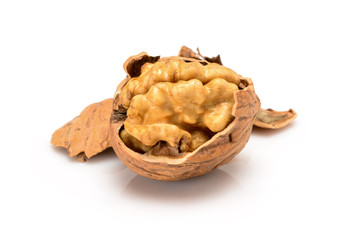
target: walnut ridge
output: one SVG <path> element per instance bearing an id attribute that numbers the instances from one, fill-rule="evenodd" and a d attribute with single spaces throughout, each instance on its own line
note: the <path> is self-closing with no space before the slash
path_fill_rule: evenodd
<path id="1" fill-rule="evenodd" d="M 165 181 L 174 181 L 202 175 L 209 172 L 233 159 L 245 146 L 249 138 L 253 125 L 265 128 L 276 129 L 286 125 L 296 118 L 296 113 L 292 110 L 285 112 L 279 112 L 260 109 L 260 101 L 254 90 L 254 86 L 251 79 L 242 76 L 230 69 L 223 66 L 219 56 L 213 58 L 203 57 L 198 50 L 198 55 L 188 48 L 182 47 L 178 56 L 170 57 L 152 57 L 143 52 L 129 58 L 124 64 L 124 69 L 128 76 L 118 86 L 113 99 L 87 107 L 98 109 L 91 113 L 85 109 L 79 116 L 54 133 L 52 143 L 56 146 L 68 148 L 70 156 L 78 155 L 80 160 L 84 160 L 84 155 L 90 157 L 111 146 L 119 157 L 130 169 L 139 174 L 153 179 Z M 89 139 L 88 135 L 97 137 L 86 141 L 81 139 Z M 104 116 L 100 117 L 93 112 L 101 112 Z"/>

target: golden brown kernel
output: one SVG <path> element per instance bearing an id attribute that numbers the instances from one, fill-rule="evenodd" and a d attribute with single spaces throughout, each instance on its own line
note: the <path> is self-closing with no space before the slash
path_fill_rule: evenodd
<path id="1" fill-rule="evenodd" d="M 164 61 L 159 61 L 155 63 L 147 63 L 144 70 L 139 77 L 131 78 L 124 88 L 120 96 L 120 103 L 127 109 L 130 105 L 131 99 L 138 94 L 146 94 L 152 85 L 161 82 L 170 82 L 187 81 L 195 78 L 205 84 L 216 78 L 221 78 L 238 86 L 242 78 L 242 77 L 230 69 L 215 63 L 209 63 L 205 66 L 198 62 L 185 62 L 181 60 L 173 60 L 169 59 Z"/>
<path id="2" fill-rule="evenodd" d="M 152 147 L 151 146 L 147 146 L 140 141 L 138 140 L 134 137 L 129 134 L 128 134 L 126 130 L 122 130 L 120 133 L 120 136 L 121 138 L 128 147 L 135 150 L 136 151 L 142 153 L 148 152 Z"/>
<path id="3" fill-rule="evenodd" d="M 205 133 L 210 131 L 215 133 L 221 131 L 233 120 L 232 111 L 234 103 L 234 92 L 239 88 L 234 84 L 228 82 L 221 78 L 216 78 L 204 85 L 201 81 L 196 79 L 185 81 L 180 81 L 175 83 L 167 82 L 161 82 L 151 86 L 148 92 L 143 95 L 137 95 L 132 98 L 131 105 L 127 112 L 127 118 L 124 124 L 126 132 L 147 146 L 153 146 L 160 141 L 166 141 L 173 147 L 178 145 L 182 139 L 181 148 L 182 151 L 192 151 L 211 137 Z M 193 139 L 191 132 L 196 133 L 196 139 Z M 201 135 L 198 133 L 202 131 L 206 131 Z M 123 139 L 124 143 L 127 140 Z"/>

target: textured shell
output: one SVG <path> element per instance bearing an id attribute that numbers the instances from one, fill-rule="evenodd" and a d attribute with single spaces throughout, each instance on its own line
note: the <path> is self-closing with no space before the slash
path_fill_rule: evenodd
<path id="1" fill-rule="evenodd" d="M 109 123 L 112 110 L 113 99 L 107 99 L 97 103 L 91 104 L 82 111 L 79 116 L 78 116 L 54 132 L 52 136 L 51 142 L 54 146 L 61 147 L 68 149 L 69 156 L 77 156 L 77 160 L 83 161 L 101 152 L 106 149 L 111 147 L 111 142 L 109 132 Z"/>
<path id="2" fill-rule="evenodd" d="M 124 109 L 119 108 L 118 97 L 121 93 L 122 89 L 132 76 L 131 73 L 137 71 L 130 70 L 125 62 L 124 68 L 130 76 L 123 80 L 118 87 L 114 97 L 113 112 L 110 125 L 110 133 L 112 141 L 112 145 L 118 157 L 133 171 L 143 176 L 153 179 L 165 181 L 175 181 L 203 175 L 232 160 L 245 146 L 250 136 L 254 120 L 260 107 L 260 101 L 255 93 L 252 80 L 245 77 L 240 90 L 234 92 L 235 103 L 232 112 L 234 119 L 224 130 L 214 135 L 209 141 L 202 145 L 194 151 L 180 158 L 156 157 L 138 153 L 127 147 L 118 135 L 123 125 L 126 118 L 124 115 Z M 132 64 L 138 60 L 145 64 L 144 58 L 154 60 L 154 58 L 149 58 L 145 52 L 133 57 L 137 59 L 127 60 Z M 179 58 L 185 61 L 198 61 L 193 59 Z"/>

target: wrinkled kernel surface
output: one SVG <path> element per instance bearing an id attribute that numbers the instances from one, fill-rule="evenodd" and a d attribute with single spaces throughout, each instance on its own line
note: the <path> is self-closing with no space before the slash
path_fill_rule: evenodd
<path id="1" fill-rule="evenodd" d="M 149 146 L 153 146 L 160 141 L 166 141 L 173 147 L 180 145 L 180 151 L 185 152 L 192 151 L 208 140 L 215 133 L 223 130 L 233 119 L 231 112 L 234 102 L 233 93 L 239 88 L 235 84 L 227 81 L 222 78 L 214 78 L 204 85 L 202 81 L 195 79 L 186 81 L 170 82 L 158 82 L 151 86 L 145 94 L 139 94 L 133 97 L 127 112 L 128 117 L 124 124 L 125 130 L 121 132 L 121 136 L 126 145 L 140 152 L 146 152 Z M 150 71 L 149 65 L 145 65 L 145 71 Z"/>
<path id="2" fill-rule="evenodd" d="M 187 81 L 193 79 L 197 79 L 205 84 L 214 79 L 219 78 L 225 79 L 228 83 L 233 83 L 238 86 L 242 78 L 232 70 L 223 66 L 214 63 L 210 63 L 205 66 L 198 62 L 186 62 L 179 60 L 171 60 L 159 61 L 155 63 L 147 63 L 142 66 L 141 73 L 139 77 L 132 78 L 126 85 L 122 91 L 120 98 L 121 100 L 121 104 L 126 108 L 128 108 L 133 97 L 139 94 L 143 94 L 147 93 L 151 86 L 159 82 L 170 82 Z"/>

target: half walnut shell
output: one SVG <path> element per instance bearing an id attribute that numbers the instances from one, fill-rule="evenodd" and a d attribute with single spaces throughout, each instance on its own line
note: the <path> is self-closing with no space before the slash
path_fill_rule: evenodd
<path id="1" fill-rule="evenodd" d="M 131 79 L 140 75 L 142 65 L 149 62 L 152 63 L 165 60 L 164 58 L 150 57 L 144 52 L 140 54 L 130 58 L 124 63 L 124 68 L 128 75 L 119 85 L 114 97 L 113 108 L 110 124 L 110 134 L 112 141 L 112 146 L 119 158 L 133 171 L 148 178 L 165 181 L 175 181 L 205 174 L 230 161 L 244 148 L 250 136 L 252 128 L 256 115 L 260 108 L 260 101 L 255 93 L 252 80 L 238 75 L 241 79 L 237 90 L 233 93 L 234 101 L 232 112 L 233 120 L 228 124 L 226 128 L 212 136 L 210 140 L 201 145 L 193 151 L 180 154 L 174 153 L 174 149 L 164 142 L 158 144 L 150 151 L 146 153 L 139 153 L 128 147 L 124 142 L 120 136 L 120 132 L 124 129 L 124 123 L 127 118 L 127 108 L 121 103 L 121 94 L 125 86 Z M 204 65 L 208 64 L 208 61 L 194 58 L 176 57 L 165 58 L 168 59 L 187 62 L 192 62 L 197 61 Z M 158 153 L 152 155 L 152 150 Z"/>

